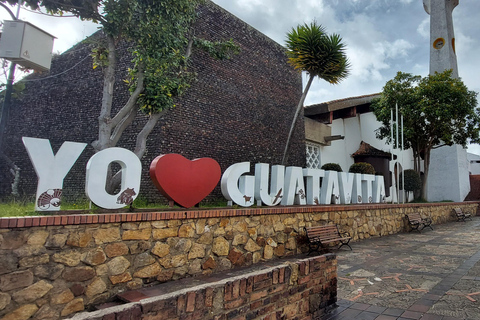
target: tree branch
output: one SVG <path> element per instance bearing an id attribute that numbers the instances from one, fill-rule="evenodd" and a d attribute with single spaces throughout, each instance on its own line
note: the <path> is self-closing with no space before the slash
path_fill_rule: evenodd
<path id="1" fill-rule="evenodd" d="M 94 141 L 92 145 L 97 152 L 109 147 L 109 144 L 111 133 L 113 126 L 111 123 L 111 111 L 113 100 L 113 93 L 115 81 L 116 53 L 115 42 L 113 37 L 109 35 L 106 35 L 108 46 L 108 65 L 105 72 L 103 88 L 101 110 L 98 118 L 99 130 L 98 140 Z"/>
<path id="2" fill-rule="evenodd" d="M 134 152 L 140 160 L 143 156 L 146 150 L 146 141 L 149 135 L 162 115 L 167 112 L 165 111 L 167 110 L 162 111 L 162 112 L 149 115 L 149 120 L 148 120 L 139 134 L 138 134 L 136 142 L 136 146 Z"/>
<path id="3" fill-rule="evenodd" d="M 110 122 L 113 126 L 117 126 L 119 122 L 127 116 L 132 109 L 134 109 L 136 103 L 140 94 L 143 92 L 144 88 L 143 81 L 144 83 L 144 65 L 140 63 L 138 67 L 137 78 L 137 83 L 135 91 L 131 95 L 126 103 L 118 112 Z"/>
<path id="4" fill-rule="evenodd" d="M 127 116 L 122 119 L 118 125 L 116 125 L 113 133 L 110 139 L 110 145 L 115 146 L 118 142 L 125 129 L 131 124 L 136 117 L 137 113 L 136 109 L 132 108 Z"/>

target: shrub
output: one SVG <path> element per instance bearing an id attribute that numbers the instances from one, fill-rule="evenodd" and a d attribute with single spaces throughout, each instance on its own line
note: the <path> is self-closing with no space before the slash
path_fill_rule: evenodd
<path id="1" fill-rule="evenodd" d="M 375 170 L 373 166 L 371 164 L 363 162 L 358 162 L 360 163 L 355 163 L 350 166 L 349 171 L 351 173 L 370 174 L 375 174 Z"/>
<path id="2" fill-rule="evenodd" d="M 343 171 L 340 165 L 336 163 L 326 163 L 320 168 L 326 171 L 332 171 L 343 172 Z"/>
<path id="3" fill-rule="evenodd" d="M 405 191 L 413 191 L 420 190 L 421 188 L 421 180 L 420 176 L 416 171 L 412 169 L 409 169 L 404 171 L 405 181 Z M 401 189 L 403 189 L 402 173 L 401 175 L 400 173 L 399 184 Z"/>

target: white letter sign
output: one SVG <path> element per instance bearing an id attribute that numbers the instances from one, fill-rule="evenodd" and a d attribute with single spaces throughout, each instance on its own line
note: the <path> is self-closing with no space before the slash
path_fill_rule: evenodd
<path id="1" fill-rule="evenodd" d="M 91 157 L 87 164 L 86 173 L 86 193 L 90 200 L 100 207 L 108 209 L 119 209 L 131 204 L 138 195 L 140 188 L 142 166 L 138 157 L 132 152 L 126 149 L 116 147 L 103 150 Z M 118 194 L 112 195 L 107 192 L 105 188 L 106 184 L 109 165 L 113 162 L 118 163 L 121 167 L 121 190 Z"/>
<path id="2" fill-rule="evenodd" d="M 35 170 L 38 178 L 38 182 L 35 205 L 35 210 L 52 211 L 60 211 L 61 197 L 63 186 L 63 180 L 87 145 L 86 143 L 64 142 L 56 154 L 54 156 L 49 140 L 36 138 L 22 137 L 22 140 L 26 148 Z"/>
<path id="3" fill-rule="evenodd" d="M 248 207 L 254 204 L 254 199 L 255 177 L 251 176 L 243 176 L 244 173 L 250 172 L 250 162 L 241 162 L 233 165 L 226 169 L 221 180 L 221 189 L 224 196 L 228 201 L 228 205 L 232 206 L 232 201 L 241 206 Z"/>

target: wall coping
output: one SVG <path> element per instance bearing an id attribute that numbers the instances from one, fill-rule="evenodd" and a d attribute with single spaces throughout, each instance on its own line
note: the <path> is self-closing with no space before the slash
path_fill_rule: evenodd
<path id="1" fill-rule="evenodd" d="M 313 213 L 343 211 L 368 210 L 376 210 L 393 208 L 410 207 L 453 206 L 460 206 L 472 204 L 480 204 L 477 200 L 467 202 L 416 203 L 400 204 L 364 204 L 349 205 L 299 206 L 283 206 L 239 209 L 229 208 L 222 208 L 205 210 L 193 209 L 162 211 L 118 213 L 80 214 L 71 214 L 67 215 L 63 214 L 46 216 L 6 217 L 0 218 L 0 229 L 20 228 L 44 226 L 59 226 L 89 224 L 99 224 L 148 221 L 217 218 L 244 216 L 268 215 L 279 214 Z"/>

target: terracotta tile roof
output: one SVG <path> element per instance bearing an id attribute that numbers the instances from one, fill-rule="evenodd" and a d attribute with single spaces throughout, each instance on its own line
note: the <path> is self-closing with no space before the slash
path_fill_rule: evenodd
<path id="1" fill-rule="evenodd" d="M 304 111 L 305 115 L 311 115 L 320 114 L 332 111 L 344 109 L 349 108 L 360 105 L 370 103 L 375 98 L 380 98 L 380 93 L 375 93 L 373 94 L 365 95 L 345 98 L 341 99 L 334 100 L 327 102 L 305 106 Z"/>
<path id="2" fill-rule="evenodd" d="M 369 144 L 363 141 L 362 141 L 359 148 L 356 152 L 352 154 L 353 157 L 360 156 L 367 156 L 386 157 L 391 157 L 391 153 L 380 150 L 373 147 Z"/>

